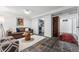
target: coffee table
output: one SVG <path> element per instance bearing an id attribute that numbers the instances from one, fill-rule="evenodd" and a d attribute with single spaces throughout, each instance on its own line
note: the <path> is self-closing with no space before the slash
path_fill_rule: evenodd
<path id="1" fill-rule="evenodd" d="M 36 35 L 32 35 L 31 38 L 33 40 L 25 41 L 25 38 L 21 38 L 17 40 L 19 40 L 19 51 L 21 51 L 31 46 L 40 41 L 44 39 L 46 37 Z"/>

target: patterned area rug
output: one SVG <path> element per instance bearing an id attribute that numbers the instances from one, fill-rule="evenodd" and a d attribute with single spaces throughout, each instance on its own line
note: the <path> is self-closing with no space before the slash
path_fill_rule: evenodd
<path id="1" fill-rule="evenodd" d="M 38 42 L 32 46 L 28 48 L 27 48 L 20 52 L 49 52 L 62 51 L 59 49 L 54 49 L 55 44 L 57 47 L 58 39 L 56 38 L 51 38 L 53 39 L 49 38 L 46 38 Z"/>
<path id="2" fill-rule="evenodd" d="M 53 38 L 46 38 L 36 43 L 37 43 L 30 47 L 23 50 L 23 51 L 20 52 L 79 52 L 79 47 L 77 47 L 76 45 L 70 44 L 66 42 L 65 43 L 63 42 L 63 44 L 61 44 L 61 41 L 58 40 L 59 39 L 54 37 Z M 69 49 L 69 47 L 68 46 L 70 45 L 70 48 L 73 48 L 71 46 L 74 46 L 74 48 L 76 48 L 76 49 L 73 50 Z M 65 46 L 65 48 L 64 47 L 62 48 L 62 45 Z M 67 45 L 68 44 L 68 45 Z M 77 48 L 76 47 L 77 47 Z"/>
<path id="3" fill-rule="evenodd" d="M 10 41 L 6 41 L 5 39 L 1 40 L 0 41 L 2 44 L 0 46 L 1 52 L 18 52 L 19 51 L 18 47 L 19 49 L 19 41 L 14 41 L 13 39 L 12 43 L 10 39 Z"/>

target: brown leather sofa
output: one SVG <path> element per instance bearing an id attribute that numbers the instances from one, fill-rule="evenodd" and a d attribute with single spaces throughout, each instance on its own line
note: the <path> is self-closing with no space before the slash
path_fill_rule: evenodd
<path id="1" fill-rule="evenodd" d="M 17 39 L 25 37 L 23 34 L 25 32 L 13 32 L 15 33 L 8 32 L 8 36 L 13 36 L 14 39 Z"/>

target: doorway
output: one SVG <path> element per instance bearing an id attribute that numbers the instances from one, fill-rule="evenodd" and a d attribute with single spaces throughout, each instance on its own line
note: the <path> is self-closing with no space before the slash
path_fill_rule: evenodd
<path id="1" fill-rule="evenodd" d="M 43 20 L 39 19 L 39 35 L 44 36 L 44 21 Z"/>
<path id="2" fill-rule="evenodd" d="M 53 37 L 58 37 L 59 35 L 59 16 L 56 16 L 52 18 L 53 23 L 52 21 L 53 25 L 52 23 L 53 28 L 52 26 L 53 34 L 52 33 Z"/>

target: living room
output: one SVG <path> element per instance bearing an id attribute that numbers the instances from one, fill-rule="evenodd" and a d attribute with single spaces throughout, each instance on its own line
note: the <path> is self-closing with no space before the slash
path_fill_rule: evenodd
<path id="1" fill-rule="evenodd" d="M 1 44 L 0 48 L 1 52 L 60 52 L 65 51 L 65 52 L 69 51 L 70 52 L 75 51 L 79 52 L 79 45 L 78 47 L 79 43 L 79 39 L 78 34 L 79 36 L 78 30 L 79 26 L 78 19 L 79 14 L 78 13 L 79 7 L 69 6 L 7 6 L 5 7 L 0 7 L 0 16 L 1 14 L 0 19 L 0 43 L 1 41 L 0 46 Z M 60 36 L 61 35 L 63 34 L 68 35 L 70 35 L 67 37 L 73 36 L 71 37 L 75 38 L 74 40 L 70 38 L 67 38 L 67 40 L 65 36 L 66 41 L 64 39 L 65 43 L 62 40 Z M 59 20 L 55 22 L 54 23 L 54 19 Z M 58 41 L 60 37 L 61 41 L 61 42 Z M 64 43 L 66 45 L 66 47 L 64 47 Z M 58 25 L 53 25 L 56 24 Z M 52 42 L 51 40 L 52 38 Z M 61 47 L 62 45 L 63 47 Z"/>

